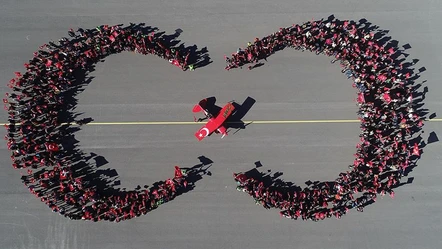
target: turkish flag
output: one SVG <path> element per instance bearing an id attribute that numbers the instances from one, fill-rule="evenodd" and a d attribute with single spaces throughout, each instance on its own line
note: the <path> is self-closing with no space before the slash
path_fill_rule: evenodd
<path id="1" fill-rule="evenodd" d="M 59 151 L 59 146 L 55 143 L 46 143 L 45 145 L 47 150 L 53 152 Z"/>
<path id="2" fill-rule="evenodd" d="M 238 181 L 242 183 L 246 181 L 247 179 L 247 178 L 244 174 L 240 173 L 242 174 L 234 174 L 234 178 Z"/>

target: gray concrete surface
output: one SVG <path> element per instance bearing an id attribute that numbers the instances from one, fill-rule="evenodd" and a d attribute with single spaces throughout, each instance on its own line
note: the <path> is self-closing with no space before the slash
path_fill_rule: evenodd
<path id="1" fill-rule="evenodd" d="M 213 160 L 212 174 L 197 182 L 195 190 L 181 196 L 145 216 L 120 223 L 71 221 L 51 212 L 45 205 L 31 195 L 20 182 L 20 173 L 11 167 L 8 152 L 4 143 L 0 144 L 0 249 L 113 249 L 134 248 L 169 249 L 177 248 L 204 249 L 334 248 L 338 249 L 397 248 L 436 249 L 442 245 L 442 198 L 441 142 L 427 145 L 418 166 L 410 175 L 415 178 L 413 183 L 397 189 L 395 199 L 385 198 L 366 208 L 363 213 L 352 211 L 340 220 L 330 219 L 318 223 L 281 219 L 276 211 L 256 206 L 251 198 L 235 190 L 232 173 L 251 169 L 256 161 L 262 161 L 262 170 L 283 171 L 282 178 L 302 185 L 307 180 L 332 180 L 351 163 L 359 132 L 357 123 L 343 124 L 306 124 L 274 125 L 252 124 L 245 129 L 222 140 L 215 136 L 198 143 L 192 134 L 199 128 L 194 125 L 162 126 L 85 126 L 76 136 L 84 152 L 93 152 L 106 158 L 110 162 L 102 167 L 116 169 L 124 186 L 130 188 L 170 177 L 176 164 L 189 167 L 199 163 L 197 157 L 203 155 Z M 440 78 L 442 65 L 441 33 L 438 29 L 441 18 L 442 3 L 436 0 L 313 1 L 250 1 L 216 0 L 160 1 L 127 0 L 123 1 L 54 0 L 30 1 L 0 0 L 0 64 L 1 92 L 7 91 L 5 85 L 15 71 L 21 71 L 39 45 L 66 35 L 67 29 L 79 27 L 91 28 L 101 24 L 135 23 L 144 22 L 172 34 L 178 27 L 184 31 L 179 38 L 188 45 L 196 44 L 200 48 L 207 46 L 213 63 L 194 72 L 183 72 L 158 58 L 127 53 L 108 57 L 104 63 L 98 64 L 94 80 L 79 97 L 78 111 L 98 122 L 127 121 L 192 121 L 192 105 L 203 97 L 216 96 L 219 104 L 234 99 L 241 102 L 249 95 L 258 101 L 246 116 L 246 120 L 356 119 L 355 91 L 336 65 L 331 65 L 327 57 L 287 50 L 272 56 L 264 66 L 252 71 L 244 70 L 224 71 L 223 55 L 233 52 L 254 38 L 269 34 L 281 27 L 314 19 L 326 18 L 332 14 L 341 19 L 366 19 L 385 30 L 402 45 L 410 43 L 409 58 L 417 58 L 427 69 L 420 78 L 429 89 L 425 103 L 430 112 L 440 114 L 442 110 Z M 424 139 L 433 131 L 442 136 L 441 122 L 427 122 L 424 128 Z M 1 120 L 6 121 L 6 112 L 0 112 Z"/>

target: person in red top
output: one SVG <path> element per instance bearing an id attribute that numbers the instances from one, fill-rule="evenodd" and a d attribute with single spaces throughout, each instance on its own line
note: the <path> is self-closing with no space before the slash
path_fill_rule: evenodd
<path id="1" fill-rule="evenodd" d="M 167 179 L 166 182 L 166 183 L 172 192 L 175 193 L 176 191 L 174 180 L 173 182 L 171 179 Z"/>
<path id="2" fill-rule="evenodd" d="M 177 179 L 183 178 L 183 176 L 186 176 L 185 170 L 181 170 L 178 166 L 175 166 L 175 174 L 174 178 Z"/>
<path id="3" fill-rule="evenodd" d="M 419 147 L 417 143 L 415 143 L 412 150 L 412 155 L 419 156 L 420 156 L 420 152 Z"/>

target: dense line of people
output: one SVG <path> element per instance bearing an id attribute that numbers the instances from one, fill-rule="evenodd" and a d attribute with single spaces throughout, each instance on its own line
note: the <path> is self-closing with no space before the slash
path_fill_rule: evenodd
<path id="1" fill-rule="evenodd" d="M 41 46 L 30 61 L 24 64 L 26 73 L 17 72 L 8 85 L 13 90 L 2 100 L 9 115 L 9 124 L 5 125 L 7 146 L 12 153 L 11 157 L 13 168 L 23 169 L 22 179 L 29 191 L 49 206 L 52 210 L 72 219 L 120 221 L 144 214 L 164 203 L 171 200 L 184 191 L 189 189 L 187 177 L 197 172 L 188 172 L 184 174 L 180 167 L 175 167 L 175 177 L 154 184 L 150 189 L 117 192 L 113 194 L 106 194 L 96 187 L 94 182 L 87 177 L 88 172 L 77 166 L 81 163 L 71 155 L 65 153 L 63 146 L 63 121 L 60 116 L 66 105 L 65 94 L 82 83 L 75 75 L 80 71 L 89 73 L 91 66 L 109 55 L 125 51 L 132 51 L 142 54 L 153 54 L 165 59 L 184 70 L 188 68 L 187 62 L 190 52 L 170 45 L 161 34 L 157 34 L 139 25 L 131 25 L 127 27 L 103 25 L 93 29 L 81 29 L 68 31 L 71 38 L 62 38 L 57 42 L 50 42 Z"/>
<path id="2" fill-rule="evenodd" d="M 281 215 L 295 219 L 299 218 L 317 220 L 333 216 L 340 217 L 353 207 L 361 211 L 365 205 L 376 200 L 377 194 L 394 196 L 393 188 L 398 185 L 406 169 L 414 164 L 421 152 L 418 143 L 409 144 L 424 119 L 417 114 L 410 71 L 406 71 L 404 64 L 398 62 L 393 58 L 399 50 L 380 45 L 372 33 L 366 32 L 352 21 L 320 20 L 284 28 L 273 34 L 248 44 L 246 49 L 240 49 L 230 57 L 226 57 L 227 69 L 239 67 L 249 63 L 255 63 L 286 47 L 313 51 L 335 57 L 333 61 L 340 61 L 344 73 L 355 82 L 353 86 L 359 90 L 357 101 L 362 132 L 355 159 L 349 171 L 340 174 L 335 182 L 314 184 L 301 191 L 283 191 L 272 185 L 266 185 L 260 178 L 253 178 L 243 173 L 235 174 L 238 188 L 252 195 L 257 202 L 268 208 L 282 208 Z M 174 178 L 157 183 L 150 189 L 105 194 L 86 178 L 87 173 L 75 167 L 78 163 L 71 155 L 64 153 L 63 142 L 61 111 L 66 105 L 65 94 L 79 84 L 76 74 L 79 70 L 88 71 L 90 66 L 111 54 L 127 51 L 160 56 L 184 70 L 193 68 L 188 65 L 189 52 L 167 44 L 162 36 L 133 25 L 126 27 L 105 25 L 89 30 L 68 31 L 72 39 L 65 38 L 43 45 L 25 65 L 26 73 L 15 72 L 16 77 L 7 84 L 14 91 L 7 94 L 3 101 L 9 114 L 6 139 L 8 148 L 12 153 L 11 157 L 13 168 L 24 169 L 22 180 L 29 190 L 49 206 L 52 210 L 72 219 L 102 220 L 119 221 L 144 214 L 188 189 L 188 176 L 196 172 L 184 173 L 176 166 Z"/>
<path id="3" fill-rule="evenodd" d="M 261 39 L 257 38 L 244 49 L 240 49 L 229 57 L 225 57 L 227 63 L 226 70 L 258 62 L 265 59 L 276 51 L 287 47 L 314 52 L 334 57 L 332 63 L 339 61 L 345 74 L 353 81 L 353 85 L 358 91 L 357 104 L 359 108 L 358 114 L 361 125 L 360 143 L 356 144 L 357 150 L 353 164 L 349 166 L 350 170 L 339 174 L 338 178 L 333 182 L 319 182 L 299 190 L 278 187 L 273 184 L 266 184 L 263 179 L 243 173 L 233 174 L 239 189 L 251 195 L 257 203 L 267 208 L 277 208 L 281 210 L 280 214 L 285 217 L 295 219 L 299 218 L 317 221 L 334 216 L 339 218 L 350 209 L 355 208 L 360 212 L 368 204 L 374 202 L 378 194 L 394 196 L 394 188 L 398 186 L 402 177 L 409 167 L 414 166 L 421 153 L 421 148 L 413 139 L 422 126 L 424 118 L 419 116 L 416 105 L 419 99 L 414 97 L 412 70 L 404 63 L 396 59 L 402 54 L 398 49 L 387 44 L 382 45 L 373 32 L 353 21 L 331 19 L 308 22 L 284 28 Z M 250 70 L 255 66 L 249 66 Z"/>

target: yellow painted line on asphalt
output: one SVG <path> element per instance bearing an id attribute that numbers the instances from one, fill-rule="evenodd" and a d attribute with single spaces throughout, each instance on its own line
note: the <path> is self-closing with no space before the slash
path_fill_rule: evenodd
<path id="1" fill-rule="evenodd" d="M 196 122 L 188 121 L 190 122 L 183 121 L 185 122 L 177 121 L 147 121 L 143 122 L 91 122 L 86 125 L 201 125 L 206 122 Z M 253 120 L 255 121 L 250 120 L 246 120 L 242 123 L 265 124 L 286 124 L 309 123 L 342 123 L 359 122 L 359 120 Z M 241 123 L 239 122 L 229 122 L 232 123 Z"/>
<path id="2" fill-rule="evenodd" d="M 85 125 L 95 126 L 118 125 L 201 125 L 205 122 L 181 121 L 135 121 L 133 122 L 127 121 L 125 122 L 91 122 Z M 293 124 L 314 123 L 354 123 L 361 122 L 358 120 L 349 120 L 351 119 L 346 120 L 342 119 L 343 120 L 244 120 L 243 123 L 262 124 Z M 432 119 L 426 121 L 433 122 L 442 122 L 442 119 Z M 72 125 L 76 125 L 75 123 L 71 123 Z M 238 122 L 230 122 L 233 123 L 240 123 Z M 1 124 L 5 126 L 5 123 Z M 63 123 L 66 124 L 68 123 Z"/>
<path id="3" fill-rule="evenodd" d="M 196 122 L 186 121 L 140 121 L 136 122 L 137 121 L 133 122 L 91 122 L 85 125 L 185 125 L 196 124 Z"/>

